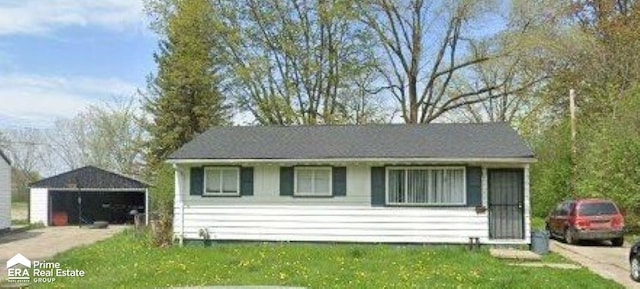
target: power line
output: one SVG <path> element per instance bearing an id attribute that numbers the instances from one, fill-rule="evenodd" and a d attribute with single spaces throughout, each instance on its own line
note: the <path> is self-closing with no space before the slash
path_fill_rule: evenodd
<path id="1" fill-rule="evenodd" d="M 10 141 L 5 141 L 5 143 L 13 144 L 32 145 L 32 146 L 39 145 L 55 147 L 56 146 L 60 146 L 60 145 L 49 143 L 42 142 L 26 141 L 14 141 L 8 140 Z"/>

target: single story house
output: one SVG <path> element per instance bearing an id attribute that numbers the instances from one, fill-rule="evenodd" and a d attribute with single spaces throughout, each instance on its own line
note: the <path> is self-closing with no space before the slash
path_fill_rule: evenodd
<path id="1" fill-rule="evenodd" d="M 92 166 L 86 166 L 47 178 L 30 184 L 30 223 L 36 223 L 40 222 L 47 226 L 79 225 L 90 224 L 96 221 L 106 221 L 113 224 L 133 223 L 133 212 L 146 213 L 148 206 L 148 185 L 138 180 Z"/>
<path id="2" fill-rule="evenodd" d="M 0 149 L 0 231 L 7 230 L 10 228 L 11 224 L 11 163 L 9 159 L 5 153 Z"/>
<path id="3" fill-rule="evenodd" d="M 504 123 L 440 124 L 418 125 L 386 124 L 379 125 L 218 127 L 210 129 L 171 154 L 167 161 L 175 167 L 175 191 L 174 234 L 181 240 L 318 241 L 337 242 L 412 243 L 467 243 L 472 239 L 485 244 L 530 244 L 529 164 L 535 161 L 534 153 L 514 129 Z"/>

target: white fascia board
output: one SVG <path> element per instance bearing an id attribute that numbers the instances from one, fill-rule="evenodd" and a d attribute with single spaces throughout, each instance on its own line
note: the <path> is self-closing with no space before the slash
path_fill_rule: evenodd
<path id="1" fill-rule="evenodd" d="M 379 163 L 402 162 L 429 163 L 515 163 L 519 163 L 526 164 L 538 161 L 534 158 L 326 158 L 324 159 L 170 159 L 165 162 L 176 165 L 179 164 L 225 164 L 248 163 L 335 163 Z"/>
<path id="2" fill-rule="evenodd" d="M 98 192 L 139 192 L 143 193 L 147 191 L 147 189 L 145 188 L 46 188 L 50 191 L 62 191 L 75 192 L 82 191 L 83 193 Z"/>

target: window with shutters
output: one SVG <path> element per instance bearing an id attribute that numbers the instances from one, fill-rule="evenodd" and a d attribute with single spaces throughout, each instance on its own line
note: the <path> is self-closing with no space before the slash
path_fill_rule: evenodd
<path id="1" fill-rule="evenodd" d="M 294 172 L 294 196 L 332 196 L 332 171 L 331 167 L 295 167 Z"/>
<path id="2" fill-rule="evenodd" d="M 464 167 L 387 167 L 387 174 L 386 203 L 392 205 L 466 205 L 466 173 Z"/>
<path id="3" fill-rule="evenodd" d="M 206 167 L 204 171 L 205 172 L 204 185 L 204 191 L 203 195 L 210 196 L 235 196 L 240 195 L 240 179 L 239 174 L 241 170 L 237 167 Z"/>

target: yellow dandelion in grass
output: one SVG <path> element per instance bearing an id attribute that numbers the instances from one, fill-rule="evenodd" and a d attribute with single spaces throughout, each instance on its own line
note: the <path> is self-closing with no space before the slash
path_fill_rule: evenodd
<path id="1" fill-rule="evenodd" d="M 286 273 L 281 272 L 279 273 L 279 277 L 282 281 L 283 280 L 285 279 L 289 277 L 288 276 Z"/>

